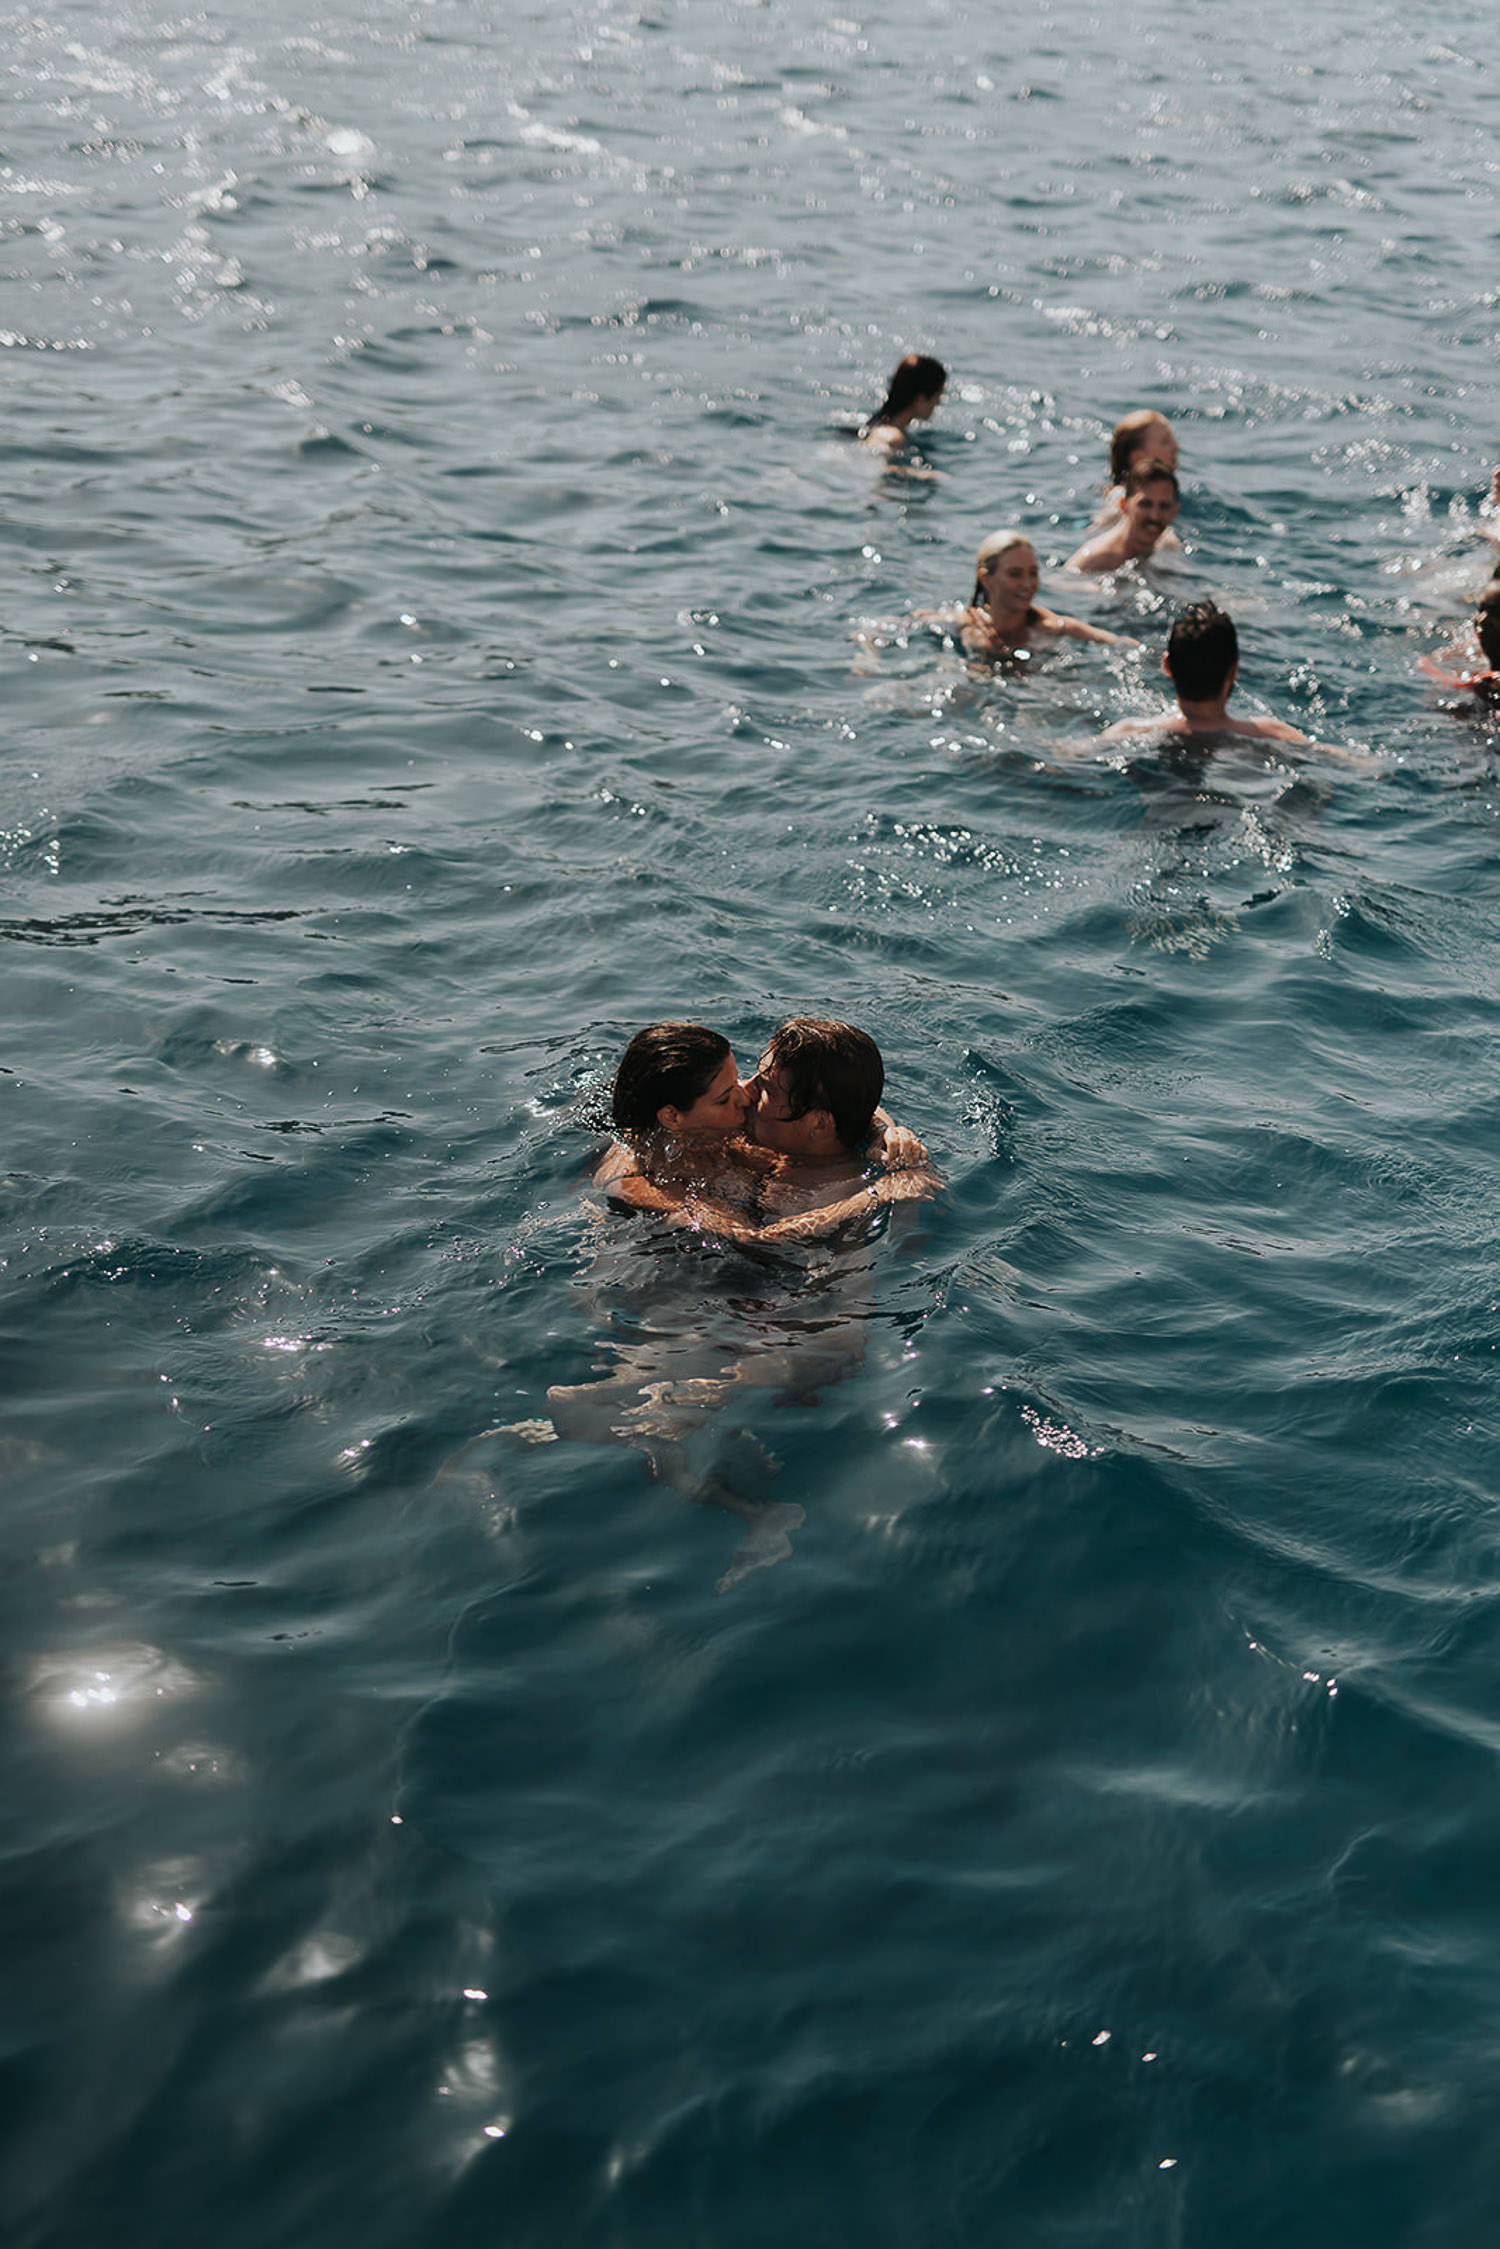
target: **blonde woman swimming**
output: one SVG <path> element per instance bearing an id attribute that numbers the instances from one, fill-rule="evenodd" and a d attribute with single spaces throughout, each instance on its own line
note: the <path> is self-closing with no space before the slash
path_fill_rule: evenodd
<path id="1" fill-rule="evenodd" d="M 1054 613 L 1036 601 L 1041 571 L 1032 541 L 1015 529 L 990 534 L 980 545 L 976 558 L 976 580 L 971 602 L 959 615 L 956 628 L 965 653 L 978 659 L 1018 653 L 1062 637 L 1119 646 L 1122 637 L 1075 618 Z"/>

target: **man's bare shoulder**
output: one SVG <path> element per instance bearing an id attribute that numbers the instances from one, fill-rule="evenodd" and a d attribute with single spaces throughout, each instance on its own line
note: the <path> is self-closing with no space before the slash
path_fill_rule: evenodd
<path id="1" fill-rule="evenodd" d="M 1062 567 L 1067 574 L 1098 574 L 1107 572 L 1119 567 L 1124 559 L 1117 551 L 1118 535 L 1113 529 L 1087 541 L 1068 558 Z"/>
<path id="2" fill-rule="evenodd" d="M 1189 730 L 1178 712 L 1167 709 L 1155 716 L 1120 720 L 1104 731 L 1098 738 L 1104 741 L 1148 737 L 1158 738 L 1169 735 L 1185 735 Z"/>
<path id="3" fill-rule="evenodd" d="M 1310 738 L 1284 721 L 1268 719 L 1239 719 L 1228 721 L 1225 730 L 1235 735 L 1285 742 L 1302 746 L 1311 746 Z"/>

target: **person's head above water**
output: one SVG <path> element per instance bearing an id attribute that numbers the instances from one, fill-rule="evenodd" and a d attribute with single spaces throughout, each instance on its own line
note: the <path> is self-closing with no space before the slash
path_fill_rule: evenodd
<path id="1" fill-rule="evenodd" d="M 972 600 L 974 607 L 982 606 L 997 588 L 1004 594 L 1014 593 L 1015 599 L 1010 606 L 1030 607 L 1038 580 L 1035 550 L 1029 538 L 1019 530 L 1009 529 L 991 534 L 981 543 L 976 556 L 976 582 Z M 1029 580 L 1029 588 L 1021 599 L 1020 580 L 1023 575 Z M 1008 568 L 1005 560 L 1011 558 Z"/>
<path id="2" fill-rule="evenodd" d="M 1479 596 L 1474 622 L 1476 635 L 1481 650 L 1492 669 L 1500 670 L 1500 569 L 1486 585 Z"/>
<path id="3" fill-rule="evenodd" d="M 913 353 L 907 355 L 899 362 L 892 375 L 885 400 L 870 418 L 870 425 L 928 418 L 939 402 L 947 381 L 946 369 L 941 362 L 930 356 Z"/>
<path id="4" fill-rule="evenodd" d="M 1237 633 L 1231 618 L 1208 600 L 1194 604 L 1181 612 L 1171 627 L 1164 664 L 1182 703 L 1210 703 L 1229 693 L 1238 661 Z"/>
<path id="5" fill-rule="evenodd" d="M 1128 503 L 1148 486 L 1158 484 L 1169 485 L 1174 502 L 1180 500 L 1180 486 L 1174 469 L 1154 455 L 1136 459 L 1126 472 L 1123 482 L 1123 502 Z"/>
<path id="6" fill-rule="evenodd" d="M 1137 461 L 1126 474 L 1119 510 L 1128 528 L 1127 557 L 1138 558 L 1150 553 L 1176 518 L 1180 504 L 1179 486 L 1174 472 L 1160 461 L 1154 458 Z"/>
<path id="7" fill-rule="evenodd" d="M 731 1133 L 742 1125 L 747 1104 L 730 1046 L 720 1034 L 697 1024 L 671 1021 L 651 1025 L 632 1038 L 615 1076 L 611 1107 L 613 1122 L 620 1132 L 640 1135 L 659 1129 Z"/>
<path id="8" fill-rule="evenodd" d="M 1122 484 L 1133 462 L 1142 457 L 1159 459 L 1169 470 L 1176 471 L 1178 456 L 1178 445 L 1170 424 L 1164 416 L 1154 410 L 1140 410 L 1124 417 L 1116 426 L 1111 437 L 1109 460 L 1110 480 L 1112 484 Z"/>
<path id="9" fill-rule="evenodd" d="M 784 1021 L 769 1041 L 751 1090 L 751 1121 L 755 1139 L 763 1146 L 794 1157 L 828 1157 L 860 1150 L 868 1139 L 884 1085 L 883 1062 L 875 1042 L 865 1032 L 837 1020 L 802 1017 Z"/>

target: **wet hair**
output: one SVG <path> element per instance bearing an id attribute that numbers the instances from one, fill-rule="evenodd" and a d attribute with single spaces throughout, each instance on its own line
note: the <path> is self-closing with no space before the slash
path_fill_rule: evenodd
<path id="1" fill-rule="evenodd" d="M 879 1049 L 867 1033 L 834 1019 L 790 1018 L 775 1031 L 767 1047 L 767 1060 L 783 1081 L 788 1109 L 795 1120 L 818 1108 L 830 1112 L 839 1141 L 850 1150 L 858 1150 L 867 1140 L 884 1085 L 884 1071 Z"/>
<path id="2" fill-rule="evenodd" d="M 1179 697 L 1194 702 L 1208 701 L 1222 692 L 1238 656 L 1237 633 L 1232 619 L 1211 601 L 1202 601 L 1182 611 L 1172 625 L 1166 653 L 1167 667 Z"/>
<path id="3" fill-rule="evenodd" d="M 1480 647 L 1492 669 L 1500 669 L 1500 571 L 1481 590 L 1476 610 L 1475 628 Z"/>
<path id="4" fill-rule="evenodd" d="M 1019 546 L 1033 548 L 1034 543 L 1029 536 L 1017 530 L 1009 530 L 988 536 L 981 544 L 976 557 L 976 578 L 972 606 L 983 606 L 986 599 L 982 584 L 986 564 L 992 564 L 1004 554 Z"/>
<path id="5" fill-rule="evenodd" d="M 943 364 L 933 357 L 912 353 L 902 359 L 893 372 L 884 401 L 864 426 L 868 428 L 892 420 L 894 416 L 909 409 L 919 398 L 940 393 L 946 385 L 947 373 Z"/>
<path id="6" fill-rule="evenodd" d="M 1152 457 L 1146 460 L 1135 462 L 1127 471 L 1124 478 L 1124 498 L 1132 497 L 1147 485 L 1159 481 L 1166 481 L 1180 500 L 1180 489 L 1176 473 L 1158 458 Z"/>
<path id="7" fill-rule="evenodd" d="M 1127 414 L 1116 426 L 1111 437 L 1109 457 L 1110 483 L 1114 485 L 1123 482 L 1132 462 L 1147 441 L 1147 434 L 1155 424 L 1163 424 L 1170 428 L 1165 416 L 1152 408 Z"/>
<path id="8" fill-rule="evenodd" d="M 684 1111 L 691 1108 L 731 1056 L 731 1047 L 719 1033 L 692 1023 L 667 1021 L 644 1028 L 630 1041 L 616 1073 L 610 1109 L 615 1127 L 625 1133 L 644 1133 L 657 1129 L 659 1109 L 668 1105 Z"/>

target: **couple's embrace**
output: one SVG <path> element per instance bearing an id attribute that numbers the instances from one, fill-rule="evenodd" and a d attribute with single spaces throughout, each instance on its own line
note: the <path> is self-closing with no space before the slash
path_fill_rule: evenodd
<path id="1" fill-rule="evenodd" d="M 530 1434 L 634 1446 L 662 1482 L 741 1517 L 751 1529 L 719 1587 L 790 1552 L 789 1534 L 804 1519 L 801 1506 L 764 1497 L 779 1464 L 749 1434 L 714 1430 L 732 1396 L 770 1390 L 784 1404 L 806 1404 L 861 1365 L 875 1296 L 869 1259 L 858 1246 L 858 1224 L 886 1204 L 929 1196 L 939 1185 L 920 1142 L 879 1110 L 884 1073 L 879 1050 L 866 1032 L 826 1019 L 792 1018 L 775 1032 L 752 1078 L 742 1081 L 727 1040 L 700 1025 L 656 1023 L 632 1039 L 613 1083 L 612 1114 L 618 1136 L 593 1175 L 613 1206 L 650 1215 L 783 1269 L 748 1292 L 740 1259 L 716 1259 L 693 1275 L 664 1272 L 649 1239 L 599 1238 L 592 1271 L 612 1365 L 600 1380 L 548 1388 L 551 1422 L 513 1426 Z M 822 1242 L 842 1228 L 854 1238 L 842 1253 L 799 1272 L 796 1245 Z M 714 1449 L 708 1461 L 691 1454 L 705 1444 Z"/>
<path id="2" fill-rule="evenodd" d="M 674 1021 L 652 1025 L 632 1039 L 614 1080 L 611 1108 L 618 1137 L 594 1173 L 615 1203 L 652 1212 L 753 1249 L 818 1240 L 890 1203 L 929 1196 L 939 1185 L 920 1142 L 879 1109 L 885 1076 L 879 1049 L 866 1032 L 829 1018 L 793 1017 L 775 1030 L 752 1078 L 742 1081 L 729 1042 L 704 1026 Z"/>

